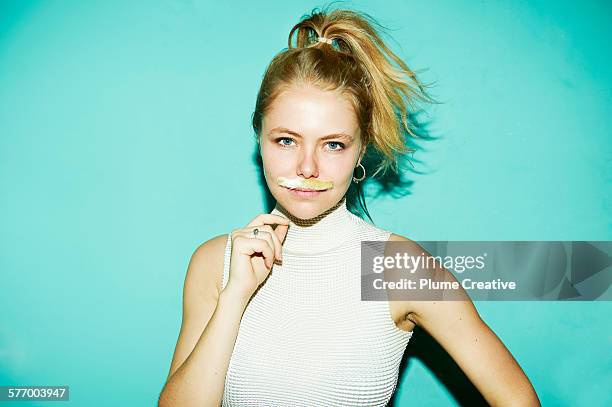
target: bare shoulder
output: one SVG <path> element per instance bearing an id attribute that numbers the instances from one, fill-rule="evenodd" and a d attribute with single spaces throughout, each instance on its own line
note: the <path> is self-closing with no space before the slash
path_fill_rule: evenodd
<path id="1" fill-rule="evenodd" d="M 416 242 L 404 236 L 395 233 L 391 233 L 388 239 L 388 242 L 404 242 L 401 246 L 402 250 L 407 252 L 415 256 L 423 253 L 427 254 L 427 252 Z"/>
<path id="2" fill-rule="evenodd" d="M 424 299 L 411 301 L 401 301 L 402 312 L 405 312 L 407 318 L 420 325 L 427 319 L 433 320 L 440 317 L 443 312 L 449 315 L 455 315 L 460 312 L 473 314 L 475 309 L 469 297 L 464 290 L 439 290 L 439 293 L 430 290 L 431 296 L 429 300 Z M 438 262 L 434 262 L 435 267 L 426 267 L 420 266 L 413 272 L 413 276 L 418 276 L 425 279 L 438 282 L 452 282 L 457 283 L 457 279 L 445 268 Z M 430 256 L 432 255 L 417 243 L 403 236 L 396 234 L 391 234 L 388 240 L 392 242 L 405 242 L 400 247 L 386 248 L 385 255 L 394 255 L 397 251 L 406 252 L 411 256 Z"/>
<path id="3" fill-rule="evenodd" d="M 415 302 L 410 300 L 393 298 L 393 292 L 388 292 L 388 298 L 390 299 L 389 306 L 391 311 L 391 315 L 399 328 L 405 331 L 412 331 L 417 323 L 411 317 L 415 310 Z M 420 245 L 408 238 L 399 234 L 391 233 L 388 239 L 388 242 L 402 242 L 401 249 L 402 252 L 407 252 L 415 256 L 423 250 Z M 398 248 L 394 247 L 391 249 L 388 244 L 385 250 L 385 256 L 393 256 Z M 393 270 L 388 273 L 393 275 Z M 391 278 L 398 278 L 396 276 Z"/>
<path id="4" fill-rule="evenodd" d="M 393 233 L 389 237 L 388 242 L 401 242 L 402 244 L 398 246 L 386 247 L 385 252 L 385 256 L 390 256 L 394 257 L 397 253 L 401 254 L 406 253 L 410 256 L 418 257 L 431 255 L 423 247 L 416 242 L 404 236 Z M 418 315 L 427 314 L 433 303 L 429 301 L 411 300 L 405 299 L 394 300 L 398 315 L 404 315 L 404 318 L 418 324 L 416 317 Z M 440 274 L 444 274 L 445 270 L 424 270 L 420 269 L 415 271 L 416 275 L 420 275 L 424 277 L 440 278 Z M 398 281 L 403 276 L 404 270 L 392 270 L 388 273 Z M 427 274 L 434 273 L 431 275 Z"/>
<path id="5" fill-rule="evenodd" d="M 212 294 L 206 290 L 214 285 L 216 289 L 213 295 L 218 296 L 221 290 L 223 267 L 225 247 L 228 239 L 228 234 L 223 234 L 214 237 L 206 241 L 197 247 L 191 257 L 185 282 L 185 288 L 193 291 L 194 297 L 201 298 Z"/>
<path id="6" fill-rule="evenodd" d="M 413 244 L 418 246 L 418 244 L 412 240 L 401 235 L 393 233 L 390 234 L 388 241 L 396 241 L 409 242 Z"/>
<path id="7" fill-rule="evenodd" d="M 411 241 L 411 240 L 401 235 L 396 234 L 392 232 L 389 238 L 389 241 Z"/>

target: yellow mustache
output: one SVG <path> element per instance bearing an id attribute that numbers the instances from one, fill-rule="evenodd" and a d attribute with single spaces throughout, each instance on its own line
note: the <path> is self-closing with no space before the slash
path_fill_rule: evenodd
<path id="1" fill-rule="evenodd" d="M 323 181 L 315 179 L 308 179 L 294 178 L 292 179 L 280 176 L 277 179 L 277 183 L 282 186 L 293 189 L 299 189 L 322 190 L 329 189 L 333 187 L 333 181 Z"/>

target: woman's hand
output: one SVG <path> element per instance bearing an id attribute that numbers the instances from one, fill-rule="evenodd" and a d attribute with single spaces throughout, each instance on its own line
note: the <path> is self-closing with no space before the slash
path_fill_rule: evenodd
<path id="1" fill-rule="evenodd" d="M 273 266 L 275 260 L 282 260 L 282 242 L 286 236 L 289 225 L 289 220 L 281 216 L 270 214 L 261 214 L 254 218 L 245 228 L 237 229 L 231 232 L 232 249 L 228 282 L 223 291 L 229 292 L 247 301 L 269 274 Z M 258 229 L 258 234 L 254 235 L 253 229 Z M 278 225 L 274 230 L 271 225 Z"/>

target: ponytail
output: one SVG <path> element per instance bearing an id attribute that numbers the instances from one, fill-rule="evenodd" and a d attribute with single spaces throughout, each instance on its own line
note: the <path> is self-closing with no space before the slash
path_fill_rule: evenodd
<path id="1" fill-rule="evenodd" d="M 414 150 L 406 146 L 406 135 L 418 137 L 409 118 L 420 102 L 437 103 L 426 91 L 427 86 L 420 81 L 415 74 L 382 40 L 379 32 L 382 27 L 366 14 L 348 10 L 337 10 L 329 11 L 315 9 L 292 28 L 289 34 L 287 49 L 277 55 L 270 64 L 264 76 L 253 116 L 253 129 L 260 136 L 262 118 L 276 96 L 290 85 L 309 83 L 326 90 L 339 90 L 350 99 L 358 118 L 364 147 L 372 147 L 380 158 L 373 177 L 382 171 L 383 176 L 390 168 L 399 173 L 399 157 Z"/>

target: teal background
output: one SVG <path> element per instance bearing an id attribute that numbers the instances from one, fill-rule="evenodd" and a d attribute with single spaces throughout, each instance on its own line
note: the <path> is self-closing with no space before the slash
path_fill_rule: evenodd
<path id="1" fill-rule="evenodd" d="M 242 226 L 267 208 L 254 160 L 250 117 L 262 74 L 273 55 L 285 47 L 288 31 L 301 15 L 321 3 L 306 1 L 251 2 L 168 1 L 3 1 L 0 9 L 0 385 L 71 385 L 71 406 L 154 405 L 165 380 L 180 325 L 182 286 L 191 253 L 204 240 Z M 370 199 L 367 205 L 377 225 L 416 240 L 612 240 L 612 50 L 612 4 L 608 1 L 457 2 L 453 1 L 356 1 L 343 4 L 368 12 L 392 29 L 393 47 L 426 82 L 437 81 L 433 94 L 445 104 L 430 107 L 431 133 L 441 140 L 427 143 L 414 157 L 421 159 L 411 196 Z M 544 406 L 612 405 L 609 386 L 612 381 L 610 302 L 550 303 L 476 303 L 481 316 L 505 343 L 532 381 Z M 399 382 L 395 405 L 458 405 L 451 395 L 425 366 L 413 360 Z"/>

